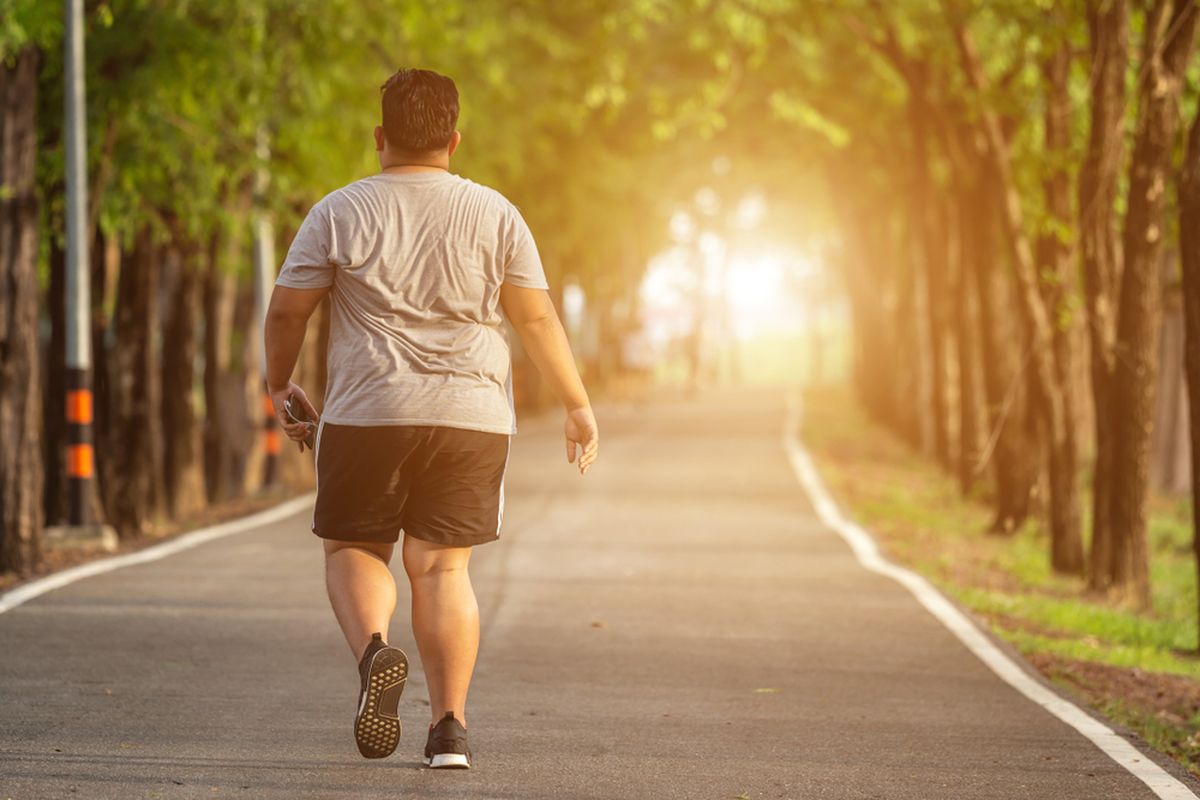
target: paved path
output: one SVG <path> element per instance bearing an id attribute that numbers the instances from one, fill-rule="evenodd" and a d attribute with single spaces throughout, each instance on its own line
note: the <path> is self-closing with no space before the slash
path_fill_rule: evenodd
<path id="1" fill-rule="evenodd" d="M 473 567 L 484 617 L 484 641 L 469 708 L 477 770 L 436 774 L 418 767 L 427 709 L 417 668 L 401 707 L 407 730 L 394 757 L 377 763 L 359 759 L 350 734 L 358 678 L 324 598 L 319 548 L 302 515 L 169 557 L 81 581 L 0 615 L 0 798 L 506 798 L 537 799 L 930 798 L 1153 798 L 1149 790 L 1079 735 L 1001 682 L 894 582 L 861 569 L 841 539 L 815 521 L 781 448 L 783 397 L 762 392 L 606 412 L 602 462 L 582 481 L 564 465 L 555 427 L 528 423 L 513 448 L 503 540 L 478 549 Z M 402 615 L 391 638 L 416 658 Z"/>

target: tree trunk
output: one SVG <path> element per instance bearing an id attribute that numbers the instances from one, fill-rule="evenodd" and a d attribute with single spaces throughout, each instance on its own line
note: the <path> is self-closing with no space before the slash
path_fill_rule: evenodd
<path id="1" fill-rule="evenodd" d="M 866 243 L 874 235 L 878 235 L 879 223 L 859 222 L 873 230 L 854 230 L 855 218 L 847 208 L 845 213 L 838 214 L 845 246 L 843 265 L 851 307 L 854 330 L 854 379 L 861 401 L 874 418 L 893 429 L 899 428 L 892 388 L 896 371 L 887 365 L 895 365 L 895 356 L 890 344 L 890 337 L 883 332 L 889 329 L 889 316 L 885 305 L 886 289 L 872 282 L 870 247 Z"/>
<path id="2" fill-rule="evenodd" d="M 994 506 L 997 514 L 989 530 L 995 533 L 1013 533 L 1027 518 L 1038 465 L 1032 443 L 1024 440 L 1021 368 L 1015 349 L 1003 345 L 1013 340 L 1001 327 L 1004 284 L 999 278 L 995 255 L 993 189 L 986 183 L 993 178 L 980 152 L 979 138 L 971 125 L 942 115 L 940 128 L 951 165 L 958 206 L 958 267 L 956 271 L 955 322 L 957 328 L 960 418 L 959 484 L 965 495 L 989 464 L 995 477 Z M 978 377 L 981 373 L 983 394 L 978 397 Z"/>
<path id="3" fill-rule="evenodd" d="M 240 400 L 237 404 L 237 410 L 244 432 L 237 440 L 242 442 L 240 449 L 244 464 L 241 472 L 242 484 L 239 492 L 244 496 L 252 495 L 263 489 L 268 475 L 267 466 L 269 459 L 264 427 L 266 391 L 265 379 L 258 356 L 261 351 L 262 331 L 256 328 L 255 291 L 251 282 L 243 282 L 239 287 L 238 299 L 235 305 L 234 330 L 242 344 L 235 370 L 241 382 Z"/>
<path id="4" fill-rule="evenodd" d="M 913 230 L 920 244 L 929 353 L 928 410 L 933 436 L 933 452 L 938 461 L 949 468 L 952 464 L 947 396 L 946 357 L 947 343 L 946 298 L 947 244 L 941 202 L 935 199 L 932 184 L 929 123 L 931 116 L 926 90 L 928 78 L 923 62 L 914 62 L 912 75 L 908 83 L 909 96 L 907 110 L 913 148 L 913 201 L 910 207 Z"/>
<path id="5" fill-rule="evenodd" d="M 1183 307 L 1185 327 L 1185 374 L 1189 404 L 1189 422 L 1191 453 L 1191 478 L 1193 521 L 1193 547 L 1198 583 L 1200 583 L 1200 111 L 1190 127 L 1185 160 L 1180 174 L 1179 191 L 1180 216 L 1179 220 Z M 1200 619 L 1200 601 L 1196 611 Z"/>
<path id="6" fill-rule="evenodd" d="M 231 374 L 231 346 L 236 283 L 235 276 L 222 269 L 220 263 L 220 237 L 214 235 L 206 254 L 207 264 L 204 292 L 204 380 L 205 408 L 204 441 L 205 481 L 209 502 L 218 502 L 238 496 L 240 480 L 231 446 L 233 438 L 229 430 L 232 426 L 234 414 L 227 401 L 230 382 L 238 383 Z"/>
<path id="7" fill-rule="evenodd" d="M 159 266 L 156 262 L 158 251 L 147 229 L 136 235 L 134 248 L 121 263 L 115 323 L 115 340 L 110 365 L 113 391 L 110 452 L 113 463 L 113 506 L 111 520 L 121 537 L 136 537 L 147 531 L 161 505 L 162 441 L 160 418 L 161 393 L 159 360 L 155 345 L 160 326 L 158 308 Z"/>
<path id="8" fill-rule="evenodd" d="M 1112 427 L 1113 463 L 1121 469 L 1110 477 L 1108 521 L 1114 535 L 1113 554 L 1106 571 L 1111 585 L 1131 586 L 1138 601 L 1148 607 L 1150 600 L 1147 534 L 1148 479 L 1157 371 L 1159 325 L 1161 317 L 1161 263 L 1167 174 L 1178 127 L 1178 104 L 1185 70 L 1194 39 L 1197 14 L 1194 2 L 1156 1 L 1147 16 L 1144 62 L 1139 89 L 1139 116 L 1130 169 L 1129 199 L 1123 234 L 1124 267 L 1121 284 L 1109 418 Z"/>
<path id="9" fill-rule="evenodd" d="M 934 445 L 937 458 L 947 470 L 953 472 L 956 464 L 953 428 L 956 424 L 952 388 L 956 376 L 951 369 L 955 344 L 949 304 L 952 287 L 953 213 L 943 188 L 938 187 L 931 201 L 931 246 L 937 257 L 927 265 L 926 284 L 926 296 L 929 332 L 932 408 L 936 416 L 934 423 Z"/>
<path id="10" fill-rule="evenodd" d="M 969 465 L 970 481 L 978 478 L 989 465 L 994 476 L 993 504 L 996 513 L 988 532 L 1009 534 L 1018 529 L 1028 516 L 1037 466 L 1036 454 L 1031 443 L 1025 440 L 1023 385 L 1019 348 L 1012 347 L 1013 333 L 1005 328 L 1006 284 L 1001 275 L 996 256 L 993 191 L 987 184 L 992 175 L 981 160 L 974 134 L 967 126 L 956 126 L 945 131 L 960 202 L 960 250 L 958 316 L 960 331 L 960 378 L 968 380 L 961 392 L 964 413 L 976 403 L 965 400 L 972 392 L 972 351 L 977 355 L 982 387 L 982 440 Z M 967 481 L 969 436 L 962 433 L 960 481 Z M 961 431 L 969 431 L 972 423 L 964 420 Z M 969 348 L 966 344 L 978 340 L 977 348 Z M 977 313 L 973 317 L 968 311 L 973 304 Z"/>
<path id="11" fill-rule="evenodd" d="M 856 290 L 864 317 L 860 382 L 863 386 L 876 417 L 898 433 L 904 431 L 906 404 L 899 401 L 900 370 L 895 369 L 901 357 L 892 325 L 891 310 L 897 304 L 898 284 L 902 279 L 892 267 L 894 255 L 898 251 L 892 215 L 875 210 L 865 209 L 860 222 L 862 226 L 857 254 L 861 262 L 859 280 Z"/>
<path id="12" fill-rule="evenodd" d="M 1121 165 L 1123 160 L 1126 94 L 1125 81 L 1129 55 L 1129 12 L 1127 0 L 1089 0 L 1087 7 L 1092 74 L 1089 136 L 1085 158 L 1080 172 L 1078 210 L 1093 402 L 1094 406 L 1096 450 L 1093 473 L 1093 518 L 1088 570 L 1089 588 L 1102 590 L 1107 584 L 1114 546 L 1107 508 L 1112 472 L 1111 417 L 1109 393 L 1112 372 L 1116 314 L 1116 291 L 1121 275 L 1121 252 L 1118 246 L 1115 207 Z"/>
<path id="13" fill-rule="evenodd" d="M 44 512 L 46 524 L 53 526 L 65 522 L 67 517 L 66 498 L 67 491 L 65 449 L 67 429 L 65 404 L 66 382 L 65 358 L 66 348 L 65 283 L 65 250 L 51 236 L 48 262 L 49 272 L 45 304 L 50 323 L 50 336 L 44 363 L 43 418 L 44 446 Z M 100 449 L 96 447 L 97 462 L 100 455 Z M 62 186 L 54 187 L 61 194 Z"/>
<path id="14" fill-rule="evenodd" d="M 918 322 L 919 302 L 919 271 L 921 267 L 921 256 L 915 243 L 921 233 L 905 225 L 905 233 L 900 236 L 903 246 L 897 249 L 902 253 L 897 302 L 893 313 L 892 330 L 896 331 L 898 354 L 897 361 L 901 371 L 897 389 L 907 401 L 900 405 L 897 413 L 899 434 L 915 449 L 924 449 L 926 441 L 923 423 L 925 406 L 916 400 L 922 396 L 923 370 L 920 330 Z"/>
<path id="15" fill-rule="evenodd" d="M 973 216 L 974 263 L 968 275 L 976 296 L 979 315 L 979 334 L 988 431 L 984 444 L 984 457 L 992 466 L 995 477 L 994 518 L 988 531 L 1006 536 L 1015 533 L 1029 516 L 1039 465 L 1036 444 L 1027 434 L 1024 369 L 1019 332 L 1008 318 L 1010 291 L 996 258 L 992 189 L 981 184 L 977 189 Z"/>
<path id="16" fill-rule="evenodd" d="M 959 429 L 957 459 L 957 472 L 961 493 L 969 495 L 978 477 L 976 469 L 982 452 L 980 441 L 982 423 L 978 383 L 979 350 L 976 341 L 977 322 L 970 274 L 976 256 L 967 218 L 971 208 L 969 186 L 965 187 L 960 184 L 958 193 L 959 207 L 957 231 L 958 253 L 956 268 L 953 273 L 954 318 L 958 384 Z"/>
<path id="17" fill-rule="evenodd" d="M 110 315 L 115 308 L 121 257 L 119 237 L 100 234 L 96 238 L 96 253 L 99 260 L 94 262 L 91 278 L 91 297 L 93 305 L 92 332 L 94 414 L 94 433 L 97 449 L 96 488 L 91 519 L 95 521 L 110 519 L 115 505 L 115 472 L 112 419 L 113 383 L 109 373 L 110 353 L 107 337 L 110 326 Z M 96 503 L 102 504 L 103 511 L 95 507 Z"/>
<path id="18" fill-rule="evenodd" d="M 988 144 L 988 152 L 995 175 L 1008 247 L 1018 291 L 1019 305 L 1029 336 L 1029 359 L 1032 387 L 1044 432 L 1049 440 L 1051 564 L 1055 571 L 1065 573 L 1083 573 L 1083 552 L 1079 521 L 1077 480 L 1074 459 L 1069 456 L 1073 442 L 1072 421 L 1067 418 L 1068 410 L 1053 351 L 1053 325 L 1040 290 L 1036 262 L 1025 229 L 1020 195 L 1012 169 L 1009 143 L 996 111 L 985 105 L 979 108 L 981 129 Z M 953 20 L 953 31 L 968 81 L 980 97 L 986 96 L 990 87 L 985 75 L 973 40 L 961 20 Z"/>
<path id="19" fill-rule="evenodd" d="M 40 52 L 30 45 L 0 66 L 0 184 L 6 188 L 0 195 L 0 405 L 0 535 L 0 570 L 27 574 L 40 559 L 40 539 L 43 522 L 43 462 L 40 435 L 42 427 L 41 383 L 39 374 L 37 253 L 38 249 L 38 212 L 35 179 L 37 154 L 36 115 Z"/>
<path id="20" fill-rule="evenodd" d="M 850 306 L 853 331 L 853 382 L 863 406 L 873 418 L 891 429 L 899 431 L 895 385 L 899 374 L 888 306 L 892 302 L 898 269 L 879 270 L 878 265 L 889 263 L 886 259 L 876 259 L 877 252 L 893 252 L 888 234 L 889 217 L 865 199 L 863 190 L 855 181 L 855 166 L 862 154 L 855 154 L 838 163 L 827 161 L 825 186 L 836 216 L 843 245 L 839 264 Z"/>
<path id="21" fill-rule="evenodd" d="M 1164 293 L 1159 355 L 1160 364 L 1151 453 L 1150 485 L 1152 489 L 1174 495 L 1185 494 L 1190 487 L 1188 465 L 1189 455 L 1186 441 L 1188 436 L 1184 366 L 1184 326 L 1180 285 L 1174 284 Z"/>
<path id="22" fill-rule="evenodd" d="M 1083 573 L 1085 563 L 1079 514 L 1077 425 L 1078 405 L 1074 389 L 1076 323 L 1072 307 L 1076 292 L 1073 259 L 1066 237 L 1072 221 L 1070 180 L 1067 169 L 1070 152 L 1071 104 L 1069 94 L 1071 58 L 1066 42 L 1059 42 L 1041 62 L 1045 91 L 1044 136 L 1044 155 L 1048 162 L 1043 185 L 1049 230 L 1038 238 L 1038 263 L 1042 280 L 1040 286 L 1051 324 L 1053 355 L 1057 384 L 1061 393 L 1065 425 L 1059 437 L 1048 437 L 1048 478 L 1052 482 L 1050 512 L 1061 517 L 1050 524 L 1051 532 L 1067 532 L 1067 536 L 1052 536 L 1052 563 L 1063 572 Z M 1054 498 L 1070 498 L 1063 503 Z"/>
<path id="23" fill-rule="evenodd" d="M 196 326 L 202 284 L 196 271 L 194 247 L 176 248 L 168 253 L 164 266 L 171 279 L 166 296 L 169 300 L 165 311 L 162 368 L 162 414 L 164 434 L 164 483 L 168 511 L 173 518 L 183 517 L 203 507 L 206 501 L 201 442 L 195 406 Z"/>

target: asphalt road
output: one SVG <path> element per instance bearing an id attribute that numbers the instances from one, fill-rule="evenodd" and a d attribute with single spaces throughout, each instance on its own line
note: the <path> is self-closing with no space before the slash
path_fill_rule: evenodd
<path id="1" fill-rule="evenodd" d="M 780 439 L 784 415 L 782 395 L 762 392 L 604 409 L 602 459 L 584 480 L 566 466 L 556 425 L 538 420 L 524 425 L 512 451 L 503 538 L 477 550 L 472 568 L 483 614 L 483 645 L 468 710 L 477 767 L 469 772 L 430 772 L 419 765 L 428 711 L 420 669 L 415 667 L 400 710 L 407 729 L 392 758 L 369 762 L 359 758 L 350 732 L 359 679 L 324 597 L 320 549 L 304 514 L 146 564 L 82 580 L 0 615 L 0 798 L 509 798 L 536 799 L 933 798 L 1153 798 L 1152 792 L 1077 733 L 1002 683 L 896 583 L 861 569 L 842 540 L 817 522 L 791 472 Z M 418 663 L 403 612 L 390 635 Z"/>

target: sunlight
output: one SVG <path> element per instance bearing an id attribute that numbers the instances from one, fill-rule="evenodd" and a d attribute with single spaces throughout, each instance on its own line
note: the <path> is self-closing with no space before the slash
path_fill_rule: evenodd
<path id="1" fill-rule="evenodd" d="M 640 288 L 642 321 L 653 339 L 664 340 L 685 334 L 702 317 L 719 320 L 727 333 L 741 341 L 763 334 L 792 333 L 800 332 L 811 319 L 806 301 L 806 287 L 821 276 L 823 271 L 819 258 L 801 251 L 793 246 L 779 245 L 735 251 L 723 237 L 711 232 L 706 232 L 699 237 L 694 249 L 681 246 L 669 248 L 651 260 Z"/>
<path id="2" fill-rule="evenodd" d="M 747 257 L 737 257 L 731 260 L 725 275 L 725 298 L 730 310 L 736 336 L 746 338 L 763 329 L 784 326 L 790 318 L 803 315 L 799 306 L 801 298 L 791 296 L 785 278 L 784 268 L 781 259 L 771 253 Z"/>

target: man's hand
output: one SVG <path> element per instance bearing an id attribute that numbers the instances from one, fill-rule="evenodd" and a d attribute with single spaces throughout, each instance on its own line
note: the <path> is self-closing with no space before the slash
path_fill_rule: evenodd
<path id="1" fill-rule="evenodd" d="M 595 461 L 598 454 L 598 427 L 590 405 L 568 410 L 565 426 L 567 457 L 569 463 L 575 463 L 577 455 L 580 474 L 584 475 Z"/>
<path id="2" fill-rule="evenodd" d="M 324 296 L 329 293 L 329 288 L 311 289 L 296 289 L 277 285 L 273 289 L 264 327 L 264 344 L 267 364 L 266 379 L 274 411 L 281 427 L 290 439 L 297 441 L 302 453 L 304 447 L 303 440 L 318 418 L 318 414 L 300 387 L 290 381 L 304 337 L 309 317 Z M 294 395 L 314 422 L 310 425 L 293 422 L 286 413 L 285 405 L 289 395 Z"/>
<path id="3" fill-rule="evenodd" d="M 276 416 L 281 428 L 290 439 L 297 442 L 301 453 L 304 449 L 304 440 L 319 420 L 319 415 L 301 388 L 293 382 L 289 382 L 285 387 L 279 389 L 269 388 L 269 392 Z M 286 412 L 285 406 L 289 395 L 295 397 L 296 402 L 300 403 L 313 421 L 309 423 L 298 423 L 293 421 Z"/>
<path id="4" fill-rule="evenodd" d="M 597 457 L 598 445 L 598 429 L 566 335 L 547 291 L 520 287 L 505 283 L 501 287 L 500 299 L 505 315 L 519 335 L 526 352 L 559 399 L 568 410 L 565 431 L 568 461 L 575 464 L 577 456 L 581 475 L 585 474 Z"/>

